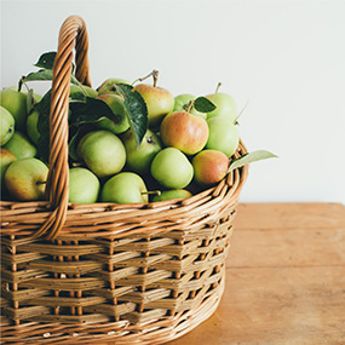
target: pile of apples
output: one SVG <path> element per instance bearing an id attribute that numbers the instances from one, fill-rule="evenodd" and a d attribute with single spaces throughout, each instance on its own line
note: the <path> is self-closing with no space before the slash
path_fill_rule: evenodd
<path id="1" fill-rule="evenodd" d="M 96 90 L 86 86 L 81 86 L 83 91 L 88 97 L 103 101 L 117 116 L 117 121 L 112 121 L 104 116 L 79 139 L 76 146 L 77 159 L 70 159 L 69 182 L 69 199 L 70 203 L 85 204 L 98 202 L 131 203 L 142 203 L 186 198 L 221 181 L 227 174 L 231 157 L 235 152 L 239 144 L 238 126 L 236 122 L 238 115 L 234 99 L 230 95 L 220 92 L 197 98 L 190 94 L 183 94 L 175 97 L 167 90 L 156 85 L 157 81 L 154 74 L 154 84 L 141 83 L 134 85 L 131 92 L 138 92 L 144 101 L 147 109 L 148 128 L 140 143 L 136 139 L 125 112 L 121 98 L 116 89 L 116 85 L 130 85 L 127 81 L 120 79 L 108 79 Z M 39 133 L 38 126 L 39 112 L 34 108 L 28 113 L 28 92 L 11 88 L 1 90 L 0 101 L 0 115 L 1 127 L 0 138 L 1 150 L 0 159 L 2 199 L 22 201 L 44 200 L 48 171 L 47 161 L 43 161 L 39 154 Z M 71 85 L 71 96 L 78 91 L 79 86 Z M 34 94 L 34 101 L 39 102 L 41 97 Z"/>

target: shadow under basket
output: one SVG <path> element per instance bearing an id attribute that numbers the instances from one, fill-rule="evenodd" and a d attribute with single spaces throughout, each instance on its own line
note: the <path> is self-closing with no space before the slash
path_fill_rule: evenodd
<path id="1" fill-rule="evenodd" d="M 1 306 L 1 339 L 3 344 L 127 344 L 162 344 L 187 333 L 209 317 L 217 307 L 224 289 L 225 260 L 229 247 L 235 210 L 239 194 L 247 175 L 247 167 L 232 171 L 216 186 L 186 199 L 143 204 L 122 205 L 107 203 L 99 203 L 87 205 L 68 205 L 68 100 L 72 62 L 75 56 L 76 78 L 85 85 L 90 85 L 87 51 L 88 41 L 85 23 L 80 17 L 73 16 L 66 19 L 60 30 L 58 50 L 54 65 L 50 117 L 50 147 L 48 189 L 48 202 L 1 202 L 2 289 Z M 241 143 L 234 157 L 239 157 L 247 152 Z"/>

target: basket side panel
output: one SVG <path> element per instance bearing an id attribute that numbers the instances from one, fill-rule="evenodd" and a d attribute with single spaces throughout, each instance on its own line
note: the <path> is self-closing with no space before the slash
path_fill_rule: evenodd
<path id="1" fill-rule="evenodd" d="M 23 236 L 7 236 L 2 238 L 2 255 L 3 259 L 2 280 L 3 313 L 13 326 L 5 326 L 5 334 L 11 334 L 8 339 L 12 339 L 16 326 L 25 330 L 32 322 L 40 326 L 40 337 L 47 333 L 54 339 L 51 331 L 58 322 L 63 333 L 74 329 L 79 334 L 78 338 L 85 342 L 91 334 L 90 325 L 103 325 L 108 336 L 110 325 L 126 325 L 126 329 L 133 329 L 130 334 L 165 320 L 179 324 L 179 320 L 189 320 L 196 310 L 203 309 L 202 316 L 213 307 L 208 301 L 219 300 L 222 291 L 225 259 L 229 248 L 235 204 L 225 206 L 219 218 L 198 226 L 164 232 L 164 229 L 153 236 L 144 233 L 122 238 L 101 237 L 89 240 L 67 241 L 57 240 L 52 242 L 41 240 L 29 241 Z M 76 325 L 81 323 L 85 326 L 82 331 Z M 20 337 L 29 336 L 24 332 Z M 115 331 L 114 336 L 118 336 L 119 331 Z"/>

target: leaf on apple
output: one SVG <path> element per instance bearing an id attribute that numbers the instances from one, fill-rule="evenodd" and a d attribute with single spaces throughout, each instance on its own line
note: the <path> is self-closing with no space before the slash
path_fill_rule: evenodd
<path id="1" fill-rule="evenodd" d="M 77 146 L 79 141 L 80 135 L 80 128 L 76 128 L 70 136 L 71 139 L 69 141 L 69 156 L 70 156 L 72 160 L 77 161 L 79 157 L 78 158 L 77 150 Z"/>
<path id="2" fill-rule="evenodd" d="M 24 76 L 19 80 L 18 85 L 18 91 L 21 91 L 23 84 L 30 81 L 37 81 L 52 80 L 53 75 L 52 70 L 42 69 L 40 69 L 40 70 L 36 72 L 32 72 L 25 76 Z"/>
<path id="3" fill-rule="evenodd" d="M 55 51 L 51 52 L 43 53 L 38 60 L 34 65 L 35 66 L 39 68 L 48 69 L 53 69 L 54 61 L 57 53 Z"/>
<path id="4" fill-rule="evenodd" d="M 103 100 L 86 97 L 77 93 L 77 98 L 70 102 L 69 121 L 69 137 L 71 138 L 69 144 L 70 151 L 69 153 L 71 158 L 75 160 L 77 159 L 76 152 L 76 147 L 77 139 L 80 137 L 78 129 L 87 125 L 91 126 L 95 124 L 105 117 L 116 123 L 122 119 L 116 114 L 114 114 L 110 107 Z M 49 155 L 49 126 L 50 106 L 51 90 L 49 90 L 43 97 L 40 102 L 36 104 L 34 108 L 39 112 L 38 130 L 40 134 L 39 145 L 39 156 L 47 162 Z"/>
<path id="5" fill-rule="evenodd" d="M 194 100 L 194 108 L 198 111 L 203 113 L 207 113 L 212 111 L 216 109 L 216 105 L 205 97 L 199 97 Z"/>
<path id="6" fill-rule="evenodd" d="M 19 89 L 21 89 L 21 85 L 26 82 L 33 81 L 51 81 L 53 78 L 53 71 L 49 69 L 41 69 L 36 72 L 32 72 L 27 75 L 22 77 L 19 83 Z M 71 76 L 71 83 L 78 85 L 81 83 L 72 75 Z"/>
<path id="7" fill-rule="evenodd" d="M 75 100 L 76 101 L 70 103 L 71 114 L 70 119 L 70 125 L 78 126 L 84 124 L 92 124 L 97 122 L 106 117 L 112 121 L 116 123 L 122 120 L 119 115 L 114 113 L 108 105 L 102 100 L 89 97 L 86 96 L 84 101 L 80 100 L 79 101 Z"/>
<path id="8" fill-rule="evenodd" d="M 262 150 L 258 150 L 247 154 L 239 158 L 234 160 L 230 163 L 229 172 L 238 168 L 242 167 L 246 165 L 254 162 L 271 158 L 277 158 L 278 156 L 268 151 Z"/>
<path id="9" fill-rule="evenodd" d="M 53 74 L 52 70 L 48 69 L 41 69 L 36 72 L 32 72 L 22 78 L 22 82 L 35 81 L 48 80 L 52 80 Z"/>
<path id="10" fill-rule="evenodd" d="M 18 87 L 19 91 L 21 90 L 23 83 L 31 81 L 51 81 L 53 78 L 53 69 L 54 61 L 56 57 L 56 52 L 48 52 L 41 55 L 38 60 L 33 66 L 40 68 L 38 71 L 32 72 L 27 75 L 22 77 L 19 82 Z M 73 74 L 74 69 L 74 65 L 72 62 L 72 68 L 71 83 L 78 85 L 82 84 L 77 80 Z"/>
<path id="11" fill-rule="evenodd" d="M 119 84 L 115 86 L 117 90 L 124 98 L 124 106 L 129 123 L 132 130 L 135 138 L 138 145 L 140 144 L 147 130 L 148 126 L 148 114 L 146 104 L 143 98 L 137 91 L 132 91 L 133 87 L 131 85 L 123 84 Z"/>
<path id="12" fill-rule="evenodd" d="M 77 93 L 77 98 L 70 101 L 69 132 L 70 141 L 69 142 L 69 155 L 72 160 L 78 160 L 77 149 L 78 142 L 82 135 L 86 133 L 85 129 L 92 130 L 94 125 L 96 125 L 101 119 L 107 118 L 116 123 L 117 123 L 123 120 L 119 115 L 114 113 L 107 103 L 100 99 L 91 98 Z"/>

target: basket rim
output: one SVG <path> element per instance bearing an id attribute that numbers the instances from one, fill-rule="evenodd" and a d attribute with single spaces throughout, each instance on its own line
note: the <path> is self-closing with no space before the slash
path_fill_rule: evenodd
<path id="1" fill-rule="evenodd" d="M 230 172 L 221 182 L 214 186 L 198 193 L 189 198 L 146 203 L 128 204 L 105 203 L 83 204 L 68 204 L 66 222 L 57 239 L 66 240 L 72 240 L 76 238 L 82 238 L 87 239 L 99 237 L 105 237 L 121 239 L 130 235 L 140 235 L 153 236 L 158 233 L 172 231 L 172 230 L 191 229 L 202 222 L 206 223 L 215 219 L 228 208 L 228 206 L 237 202 L 240 192 L 248 175 L 248 165 Z M 2 227 L 0 231 L 0 237 L 8 235 L 17 235 L 34 236 L 40 225 L 51 215 L 51 206 L 49 201 L 16 202 L 12 201 L 0 201 Z M 235 156 L 239 157 L 247 152 L 242 142 Z M 5 227 L 9 224 L 15 224 L 11 226 Z"/>

